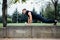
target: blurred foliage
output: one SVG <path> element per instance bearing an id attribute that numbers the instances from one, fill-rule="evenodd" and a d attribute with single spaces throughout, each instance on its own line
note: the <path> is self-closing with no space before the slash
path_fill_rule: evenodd
<path id="1" fill-rule="evenodd" d="M 20 2 L 19 1 L 19 0 L 14 0 L 14 3 Z M 22 4 L 24 2 L 26 2 L 26 0 L 22 0 Z M 13 0 L 12 0 L 12 1 L 13 1 Z"/>
<path id="2" fill-rule="evenodd" d="M 47 19 L 55 19 L 55 16 L 54 9 L 52 9 L 50 4 L 48 4 L 45 10 L 44 15 Z"/>
<path id="3" fill-rule="evenodd" d="M 13 14 L 12 17 L 12 22 L 14 23 L 18 23 L 16 22 L 21 23 L 27 22 L 27 16 L 18 12 L 17 9 L 16 10 Z"/>
<path id="4" fill-rule="evenodd" d="M 60 23 L 60 4 L 58 4 L 58 15 L 57 13 L 58 17 L 57 18 Z"/>
<path id="5" fill-rule="evenodd" d="M 11 18 L 7 18 L 7 23 L 12 23 L 12 19 Z"/>
<path id="6" fill-rule="evenodd" d="M 60 21 L 60 4 L 58 4 L 57 8 L 57 12 L 55 16 L 55 11 L 55 10 L 53 6 L 49 3 L 46 8 L 45 11 L 42 11 L 42 15 L 43 14 L 45 18 L 50 19 L 55 19 L 56 16 L 56 18 L 58 21 L 59 23 Z"/>
<path id="7" fill-rule="evenodd" d="M 26 0 L 22 0 L 22 2 L 26 2 Z"/>
<path id="8" fill-rule="evenodd" d="M 20 0 L 15 0 L 15 3 L 19 1 Z"/>
<path id="9" fill-rule="evenodd" d="M 2 16 L 0 16 L 0 23 L 2 23 Z"/>
<path id="10" fill-rule="evenodd" d="M 8 13 L 7 15 L 7 23 L 11 23 L 12 21 L 11 17 Z"/>

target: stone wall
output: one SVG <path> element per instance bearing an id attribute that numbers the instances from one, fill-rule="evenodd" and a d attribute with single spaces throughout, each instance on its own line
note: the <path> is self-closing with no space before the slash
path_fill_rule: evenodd
<path id="1" fill-rule="evenodd" d="M 13 38 L 60 38 L 60 26 L 20 26 L 14 27 L 16 26 L 12 27 L 14 26 L 10 26 L 5 29 L 1 28 L 0 29 L 0 37 L 4 37 Z"/>

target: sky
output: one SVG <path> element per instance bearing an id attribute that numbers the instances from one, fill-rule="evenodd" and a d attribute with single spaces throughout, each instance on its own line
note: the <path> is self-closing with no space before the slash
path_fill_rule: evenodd
<path id="1" fill-rule="evenodd" d="M 0 15 L 2 15 L 2 0 L 0 0 Z"/>
<path id="2" fill-rule="evenodd" d="M 39 11 L 40 12 L 42 8 L 46 8 L 46 7 L 49 1 L 50 3 L 50 0 L 28 0 L 24 3 L 22 4 L 21 0 L 20 0 L 19 4 L 18 2 L 14 4 L 12 3 L 13 4 L 9 4 L 10 0 L 7 0 L 9 5 L 8 4 L 7 13 L 10 15 L 12 15 L 17 8 L 18 12 L 20 12 L 21 14 L 22 10 L 22 9 L 26 8 L 28 10 L 32 11 L 33 8 L 33 6 L 39 15 Z M 2 0 L 0 0 L 1 4 L 0 5 L 0 15 L 2 15 Z"/>
<path id="3" fill-rule="evenodd" d="M 21 14 L 22 10 L 22 9 L 26 8 L 27 10 L 32 11 L 33 10 L 33 6 L 37 12 L 38 14 L 44 6 L 44 8 L 45 8 L 47 4 L 47 2 L 50 0 L 28 0 L 24 3 L 22 4 L 21 0 L 20 1 L 20 3 L 17 2 L 16 4 L 11 4 L 13 5 L 9 6 L 8 10 L 8 14 L 12 15 L 12 14 L 16 9 L 17 7 L 18 12 L 20 12 Z"/>

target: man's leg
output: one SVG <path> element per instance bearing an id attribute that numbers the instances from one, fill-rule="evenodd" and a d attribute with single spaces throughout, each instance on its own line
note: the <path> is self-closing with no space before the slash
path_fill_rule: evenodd
<path id="1" fill-rule="evenodd" d="M 55 23 L 55 20 L 49 19 L 47 19 L 39 15 L 36 15 L 36 19 L 37 19 L 45 23 Z"/>

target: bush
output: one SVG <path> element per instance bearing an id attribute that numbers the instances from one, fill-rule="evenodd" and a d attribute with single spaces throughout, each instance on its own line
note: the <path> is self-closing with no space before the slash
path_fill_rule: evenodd
<path id="1" fill-rule="evenodd" d="M 7 23 L 12 23 L 12 19 L 11 18 L 7 18 Z"/>

